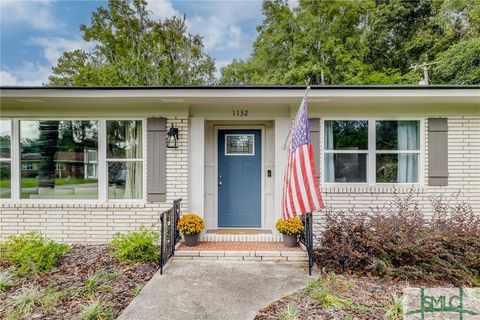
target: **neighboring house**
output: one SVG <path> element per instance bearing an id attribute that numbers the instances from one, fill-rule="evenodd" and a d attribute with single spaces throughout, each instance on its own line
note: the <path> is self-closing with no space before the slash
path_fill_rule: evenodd
<path id="1" fill-rule="evenodd" d="M 212 87 L 90 88 L 8 87 L 1 88 L 1 188 L 0 237 L 30 230 L 39 230 L 57 239 L 69 242 L 107 242 L 115 232 L 132 230 L 138 226 L 158 223 L 159 212 L 170 207 L 174 199 L 182 197 L 182 210 L 197 213 L 205 219 L 207 229 L 238 228 L 273 230 L 275 221 L 280 217 L 284 166 L 286 162 L 286 143 L 291 123 L 304 95 L 305 86 Z M 391 200 L 395 186 L 402 195 L 414 186 L 425 212 L 430 212 L 428 194 L 446 194 L 461 191 L 460 200 L 468 201 L 476 213 L 480 212 L 480 86 L 313 86 L 308 97 L 311 137 L 315 152 L 322 194 L 328 210 L 368 209 Z M 57 177 L 64 174 L 76 178 L 47 185 L 53 171 Z M 174 145 L 171 127 L 178 129 L 177 148 L 168 148 L 167 143 Z M 40 180 L 33 185 L 24 172 L 36 169 L 35 179 Z M 35 162 L 28 153 L 30 149 L 43 156 Z M 323 215 L 317 214 L 314 219 L 320 220 Z M 83 150 L 75 154 L 67 150 Z"/>
<path id="2" fill-rule="evenodd" d="M 72 151 L 66 152 L 64 151 L 56 152 L 53 160 L 55 164 L 55 178 L 67 179 L 78 178 L 83 179 L 96 178 L 96 156 L 97 150 L 82 150 L 84 151 L 76 152 Z M 21 177 L 28 178 L 28 177 L 37 178 L 38 176 L 39 167 L 42 155 L 39 153 L 23 153 L 21 159 Z"/>

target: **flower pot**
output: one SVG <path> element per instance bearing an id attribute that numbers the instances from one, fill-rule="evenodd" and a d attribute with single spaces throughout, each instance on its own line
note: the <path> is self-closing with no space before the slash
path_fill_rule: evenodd
<path id="1" fill-rule="evenodd" d="M 184 235 L 185 242 L 186 246 L 192 247 L 198 245 L 199 239 L 199 234 L 196 234 L 192 235 Z"/>
<path id="2" fill-rule="evenodd" d="M 296 247 L 297 245 L 297 236 L 283 235 L 284 246 L 285 245 L 287 247 Z"/>

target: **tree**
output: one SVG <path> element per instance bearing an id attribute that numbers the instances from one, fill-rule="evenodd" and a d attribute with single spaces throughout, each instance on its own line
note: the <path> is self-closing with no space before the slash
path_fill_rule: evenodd
<path id="1" fill-rule="evenodd" d="M 38 181 L 39 179 L 38 188 L 55 188 L 55 155 L 58 150 L 57 144 L 58 140 L 58 136 L 59 122 L 55 121 L 46 120 L 44 121 L 39 121 L 39 142 L 41 145 L 40 151 L 41 157 L 38 173 Z"/>
<path id="2" fill-rule="evenodd" d="M 479 67 L 478 63 L 480 34 L 480 2 L 467 0 L 420 0 L 414 1 L 392 0 L 300 0 L 297 8 L 290 10 L 286 0 L 266 0 L 263 5 L 264 21 L 257 27 L 258 33 L 251 57 L 244 61 L 234 61 L 222 69 L 221 83 L 230 84 L 380 84 L 417 84 L 421 76 L 418 72 L 411 70 L 410 65 L 426 62 L 437 62 L 430 77 L 434 83 L 478 84 Z"/>
<path id="3" fill-rule="evenodd" d="M 359 1 L 343 0 L 318 2 L 306 0 L 302 0 L 296 12 L 298 27 L 298 32 L 296 32 L 293 50 L 293 63 L 286 76 L 288 83 L 299 83 L 303 81 L 315 84 L 324 84 L 347 83 L 355 75 L 362 72 L 367 68 L 363 61 L 368 49 L 366 42 L 366 31 L 373 4 L 371 0 Z"/>
<path id="4" fill-rule="evenodd" d="M 263 2 L 263 13 L 265 17 L 261 25 L 257 27 L 258 36 L 254 43 L 252 57 L 246 61 L 236 61 L 222 69 L 221 83 L 234 83 L 279 84 L 302 84 L 342 83 L 350 81 L 356 74 L 361 73 L 369 66 L 364 66 L 363 59 L 367 52 L 366 40 L 365 36 L 371 9 L 374 4 L 369 0 L 360 2 L 347 0 L 329 1 L 316 1 L 302 0 L 294 11 L 289 8 L 287 0 L 275 0 Z"/>
<path id="5" fill-rule="evenodd" d="M 439 63 L 433 67 L 432 78 L 434 82 L 439 83 L 466 84 L 480 84 L 480 38 L 473 38 L 475 39 L 465 40 L 454 45 L 446 51 L 440 54 L 438 58 Z"/>
<path id="6" fill-rule="evenodd" d="M 145 0 L 135 0 L 131 2 L 126 0 L 109 0 L 107 8 L 99 7 L 92 15 L 90 27 L 83 24 L 80 28 L 84 41 L 96 43 L 95 48 L 91 53 L 81 50 L 63 53 L 48 80 L 50 85 L 73 86 L 137 86 L 202 84 L 212 82 L 215 68 L 213 59 L 203 52 L 202 37 L 188 33 L 184 17 L 173 17 L 157 21 L 152 19 L 147 9 Z"/>

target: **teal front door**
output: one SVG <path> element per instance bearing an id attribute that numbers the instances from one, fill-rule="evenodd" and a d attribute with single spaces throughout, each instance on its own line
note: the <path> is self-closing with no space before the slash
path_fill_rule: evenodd
<path id="1" fill-rule="evenodd" d="M 261 130 L 241 130 L 218 130 L 218 227 L 261 227 Z"/>

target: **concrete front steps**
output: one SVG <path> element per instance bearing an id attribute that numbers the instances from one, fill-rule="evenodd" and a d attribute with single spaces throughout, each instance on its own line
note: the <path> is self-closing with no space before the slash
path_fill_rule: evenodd
<path id="1" fill-rule="evenodd" d="M 182 242 L 175 252 L 173 260 L 210 261 L 245 261 L 268 262 L 282 262 L 304 264 L 308 261 L 306 252 L 299 247 L 293 248 L 286 248 L 283 243 L 249 242 L 200 242 L 198 246 L 194 247 L 187 247 Z"/>

